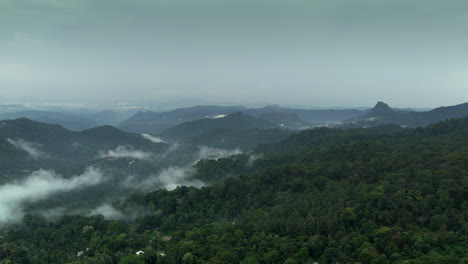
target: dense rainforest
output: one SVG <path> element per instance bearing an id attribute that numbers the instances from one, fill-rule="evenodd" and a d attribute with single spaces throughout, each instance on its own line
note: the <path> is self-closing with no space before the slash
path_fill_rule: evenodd
<path id="1" fill-rule="evenodd" d="M 86 217 L 71 214 L 50 221 L 39 215 L 26 214 L 21 222 L 2 227 L 0 235 L 0 263 L 32 263 L 36 264 L 65 263 L 116 263 L 120 264 L 143 263 L 225 264 L 232 263 L 253 264 L 285 263 L 352 263 L 373 264 L 388 263 L 411 264 L 457 264 L 468 263 L 468 238 L 468 205 L 466 189 L 468 185 L 468 118 L 444 121 L 423 128 L 407 129 L 391 125 L 347 130 L 322 128 L 308 130 L 295 134 L 276 144 L 259 146 L 256 152 L 264 154 L 255 159 L 242 155 L 216 160 L 200 161 L 197 165 L 197 177 L 215 184 L 200 189 L 182 186 L 172 191 L 161 189 L 145 194 L 134 194 L 122 202 L 116 202 L 115 206 L 127 212 L 128 219 L 117 221 L 106 220 L 101 216 Z M 141 249 L 144 253 L 136 255 Z"/>

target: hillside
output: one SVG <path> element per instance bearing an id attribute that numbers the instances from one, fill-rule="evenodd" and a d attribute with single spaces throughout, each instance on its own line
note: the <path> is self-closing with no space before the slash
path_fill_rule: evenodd
<path id="1" fill-rule="evenodd" d="M 235 157 L 210 161 L 199 164 L 199 172 L 207 178 L 216 175 L 241 175 L 205 188 L 180 187 L 172 191 L 158 190 L 145 195 L 135 195 L 117 207 L 128 214 L 134 213 L 136 208 L 145 209 L 144 213 L 129 224 L 119 221 L 107 221 L 100 217 L 65 216 L 54 222 L 48 222 L 38 215 L 25 215 L 23 224 L 9 226 L 0 237 L 0 259 L 37 263 L 175 263 L 353 263 L 373 264 L 380 263 L 466 263 L 466 192 L 463 188 L 468 178 L 468 118 L 442 122 L 423 128 L 405 129 L 395 126 L 345 130 L 323 128 L 303 131 L 267 148 L 262 158 L 252 162 L 245 158 Z M 43 247 L 54 253 L 45 255 L 40 252 Z M 145 254 L 138 256 L 133 254 L 142 249 Z M 75 256 L 82 250 L 82 257 Z"/>
<path id="2" fill-rule="evenodd" d="M 373 109 L 371 109 L 369 113 L 363 116 L 349 121 L 346 125 L 355 126 L 366 126 L 386 124 L 394 124 L 406 127 L 419 127 L 428 125 L 436 122 L 453 118 L 460 118 L 468 116 L 468 103 L 451 106 L 435 108 L 434 110 L 420 112 L 394 109 L 382 102 L 378 102 Z"/>

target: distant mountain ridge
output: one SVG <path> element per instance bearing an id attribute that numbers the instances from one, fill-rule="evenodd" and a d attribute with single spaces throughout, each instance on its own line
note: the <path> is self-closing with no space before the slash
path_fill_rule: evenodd
<path id="1" fill-rule="evenodd" d="M 369 112 L 369 113 L 360 117 L 346 121 L 346 125 L 357 126 L 369 126 L 385 124 L 394 124 L 406 127 L 419 127 L 424 126 L 441 121 L 454 118 L 462 118 L 468 116 L 468 103 L 463 103 L 458 105 L 442 107 L 439 107 L 429 111 L 424 111 L 420 112 L 407 110 L 401 110 L 392 108 L 387 104 L 379 101 Z"/>
<path id="2" fill-rule="evenodd" d="M 18 112 L 6 113 L 0 115 L 0 120 L 14 119 L 23 118 L 27 118 L 39 122 L 54 124 L 60 125 L 67 129 L 77 131 L 88 129 L 95 127 L 99 125 L 98 123 L 88 118 L 75 115 L 58 112 L 47 111 L 31 110 L 26 111 L 22 111 Z"/>
<path id="3" fill-rule="evenodd" d="M 129 132 L 158 134 L 169 128 L 188 121 L 192 121 L 206 117 L 220 115 L 227 115 L 237 112 L 241 112 L 256 118 L 265 119 L 279 126 L 282 124 L 285 127 L 292 129 L 300 129 L 308 127 L 314 124 L 333 122 L 337 122 L 360 116 L 365 114 L 368 110 L 346 109 L 329 109 L 325 110 L 321 109 L 297 109 L 280 107 L 280 106 L 271 105 L 261 108 L 248 108 L 241 106 L 198 106 L 186 108 L 181 108 L 166 112 L 157 113 L 155 112 L 139 112 L 128 119 L 119 124 L 118 128 Z"/>
<path id="4" fill-rule="evenodd" d="M 119 124 L 117 127 L 125 131 L 137 133 L 148 133 L 157 134 L 168 128 L 175 126 L 184 122 L 196 120 L 209 116 L 211 116 L 234 113 L 246 109 L 241 106 L 223 107 L 225 106 L 195 106 L 193 107 L 176 109 L 171 111 L 158 113 L 149 111 L 147 112 L 139 112 L 128 119 Z"/>
<path id="5" fill-rule="evenodd" d="M 179 140 L 191 137 L 198 136 L 216 129 L 225 129 L 237 131 L 258 130 L 280 128 L 277 125 L 267 121 L 246 115 L 241 112 L 237 112 L 230 114 L 204 118 L 193 121 L 189 121 L 165 130 L 160 135 L 161 137 L 171 139 Z"/>

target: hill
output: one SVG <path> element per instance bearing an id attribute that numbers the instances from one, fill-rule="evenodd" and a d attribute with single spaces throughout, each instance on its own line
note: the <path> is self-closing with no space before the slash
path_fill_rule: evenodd
<path id="1" fill-rule="evenodd" d="M 279 126 L 264 120 L 252 117 L 239 112 L 227 115 L 220 115 L 212 117 L 209 117 L 193 121 L 186 122 L 171 128 L 167 129 L 160 134 L 164 138 L 175 140 L 181 140 L 187 138 L 201 135 L 215 129 L 227 129 L 237 131 L 259 130 L 279 128 Z"/>

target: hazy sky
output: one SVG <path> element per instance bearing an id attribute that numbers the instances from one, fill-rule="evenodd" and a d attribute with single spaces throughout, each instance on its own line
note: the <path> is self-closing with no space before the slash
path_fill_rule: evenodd
<path id="1" fill-rule="evenodd" d="M 203 99 L 208 102 L 303 104 L 319 106 L 369 106 L 380 100 L 399 107 L 426 107 L 457 104 L 468 101 L 468 1 L 460 0 L 206 0 L 0 0 L 0 97 L 17 97 L 30 96 L 79 102 L 100 101 L 150 100 L 157 101 Z"/>

